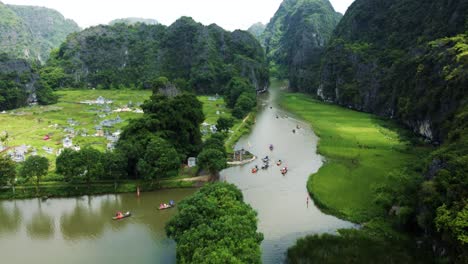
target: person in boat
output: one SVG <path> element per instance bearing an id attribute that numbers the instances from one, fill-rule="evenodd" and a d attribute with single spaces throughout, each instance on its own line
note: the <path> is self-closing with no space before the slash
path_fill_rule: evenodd
<path id="1" fill-rule="evenodd" d="M 294 133 L 296 133 L 296 130 L 294 129 L 291 131 Z"/>
<path id="2" fill-rule="evenodd" d="M 276 116 L 277 120 L 279 118 L 277 114 Z"/>
<path id="3" fill-rule="evenodd" d="M 116 214 L 116 217 L 119 218 L 123 217 L 123 213 L 120 211 L 119 210 Z"/>
<path id="4" fill-rule="evenodd" d="M 277 164 L 278 166 L 282 164 L 282 161 L 280 160 L 278 160 Z"/>

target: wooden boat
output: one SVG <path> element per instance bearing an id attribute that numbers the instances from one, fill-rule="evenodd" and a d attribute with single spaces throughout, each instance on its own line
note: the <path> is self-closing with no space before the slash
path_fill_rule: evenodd
<path id="1" fill-rule="evenodd" d="M 126 213 L 119 217 L 117 216 L 112 217 L 113 220 L 118 220 L 126 218 L 131 216 L 131 213 L 130 212 L 126 212 Z"/>
<path id="2" fill-rule="evenodd" d="M 166 206 L 162 206 L 161 208 L 161 205 L 158 209 L 158 210 L 162 210 L 169 209 L 175 207 L 175 205 L 173 205 L 167 204 Z"/>

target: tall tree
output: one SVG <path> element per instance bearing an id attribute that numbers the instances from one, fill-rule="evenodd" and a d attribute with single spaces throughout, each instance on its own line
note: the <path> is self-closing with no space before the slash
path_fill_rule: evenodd
<path id="1" fill-rule="evenodd" d="M 208 149 L 203 149 L 203 151 L 199 154 L 198 159 L 198 165 L 202 168 L 207 170 L 210 172 L 211 180 L 218 180 L 219 178 L 219 172 L 223 169 L 227 167 L 227 163 L 226 154 L 221 151 L 222 150 L 211 148 L 206 148 Z"/>
<path id="2" fill-rule="evenodd" d="M 47 158 L 39 156 L 29 156 L 25 161 L 22 166 L 20 170 L 20 174 L 21 176 L 29 179 L 30 178 L 34 178 L 34 179 L 36 183 L 36 193 L 39 194 L 39 187 L 40 181 L 43 176 L 47 175 L 49 167 L 49 162 Z"/>
<path id="3" fill-rule="evenodd" d="M 150 180 L 152 186 L 154 180 L 158 181 L 162 178 L 166 178 L 172 176 L 176 176 L 181 164 L 179 159 L 178 154 L 174 148 L 166 140 L 156 137 L 151 140 L 147 146 L 144 154 L 137 163 L 137 167 L 140 173 L 145 180 Z"/>
<path id="4" fill-rule="evenodd" d="M 16 176 L 16 166 L 14 162 L 8 157 L 6 156 L 0 155 L 0 187 L 1 187 L 5 186 L 9 184 L 13 187 L 13 191 L 14 189 L 15 180 Z"/>

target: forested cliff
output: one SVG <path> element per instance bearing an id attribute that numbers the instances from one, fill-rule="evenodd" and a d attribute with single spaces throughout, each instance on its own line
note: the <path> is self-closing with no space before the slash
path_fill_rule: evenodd
<path id="1" fill-rule="evenodd" d="M 13 57 L 25 59 L 32 61 L 37 60 L 44 63 L 47 59 L 51 50 L 59 46 L 65 39 L 67 35 L 80 30 L 78 26 L 74 21 L 64 18 L 60 13 L 55 10 L 41 7 L 27 6 L 5 5 L 0 2 L 0 52 L 6 53 Z"/>
<path id="2" fill-rule="evenodd" d="M 266 50 L 271 67 L 272 75 L 281 78 L 287 78 L 291 89 L 295 91 L 302 91 L 309 92 L 310 88 L 318 85 L 320 64 L 322 54 L 335 27 L 338 23 L 342 15 L 334 11 L 333 7 L 328 0 L 285 0 L 279 8 L 268 24 L 261 38 Z"/>
<path id="3" fill-rule="evenodd" d="M 352 5 L 336 28 L 323 60 L 320 85 L 316 93 L 324 99 L 359 110 L 399 119 L 419 133 L 433 140 L 440 141 L 447 135 L 447 120 L 452 118 L 467 97 L 467 39 L 466 35 L 468 0 L 446 1 L 412 1 L 408 0 L 384 1 L 357 0 Z"/>
<path id="4" fill-rule="evenodd" d="M 240 76 L 246 78 L 258 89 L 262 89 L 267 86 L 269 77 L 263 49 L 255 38 L 247 32 L 238 30 L 231 32 L 226 31 L 214 24 L 205 26 L 188 17 L 182 17 L 168 27 L 161 25 L 135 24 L 137 25 L 117 24 L 110 26 L 98 26 L 89 28 L 81 32 L 70 35 L 57 52 L 54 53 L 48 64 L 49 69 L 59 69 L 58 72 L 63 72 L 59 86 L 80 87 L 116 88 L 120 86 L 133 87 L 147 87 L 155 77 L 164 76 L 172 80 L 180 89 L 192 89 L 200 93 L 213 93 L 222 92 L 232 77 Z"/>
<path id="5" fill-rule="evenodd" d="M 468 258 L 466 247 L 468 240 L 468 165 L 468 0 L 432 1 L 397 0 L 392 1 L 380 0 L 356 0 L 350 7 L 334 31 L 321 62 L 320 81 L 319 86 L 312 86 L 312 91 L 324 100 L 354 109 L 396 119 L 439 146 L 434 152 L 428 154 L 425 168 L 421 170 L 422 178 L 418 183 L 400 183 L 400 190 L 392 192 L 394 197 L 404 194 L 406 198 L 391 205 L 399 207 L 406 206 L 414 213 L 410 218 L 424 235 L 433 239 L 432 250 L 439 256 L 448 256 L 450 262 L 465 263 Z"/>

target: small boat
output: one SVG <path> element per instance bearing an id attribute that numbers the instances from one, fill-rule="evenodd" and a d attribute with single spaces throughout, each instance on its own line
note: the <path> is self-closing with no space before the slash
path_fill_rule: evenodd
<path id="1" fill-rule="evenodd" d="M 289 170 L 285 167 L 286 168 L 283 168 L 280 170 L 283 175 L 285 175 L 288 171 Z"/>
<path id="2" fill-rule="evenodd" d="M 260 168 L 264 170 L 267 169 L 268 169 L 269 165 L 267 162 L 266 164 L 265 164 Z"/>
<path id="3" fill-rule="evenodd" d="M 252 168 L 251 172 L 252 170 L 252 173 L 257 173 L 258 169 L 259 168 Z"/>
<path id="4" fill-rule="evenodd" d="M 132 216 L 131 215 L 131 214 L 130 212 L 126 212 L 126 213 L 119 216 L 115 216 L 111 218 L 114 220 L 118 220 Z"/>
<path id="5" fill-rule="evenodd" d="M 159 210 L 163 210 L 168 209 L 174 207 L 175 207 L 175 202 L 172 200 L 171 199 L 167 205 L 166 203 L 160 204 L 159 209 Z"/>
<path id="6" fill-rule="evenodd" d="M 270 151 L 273 151 L 273 147 L 274 148 L 272 144 L 271 143 L 269 147 Z"/>
<path id="7" fill-rule="evenodd" d="M 165 204 L 166 205 L 161 205 L 158 209 L 158 210 L 162 210 L 169 209 L 175 207 L 175 205 Z"/>
<path id="8" fill-rule="evenodd" d="M 269 160 L 270 160 L 268 156 L 267 156 L 261 160 L 265 163 L 269 162 Z"/>
<path id="9" fill-rule="evenodd" d="M 296 130 L 294 129 L 291 131 L 294 133 L 296 133 Z"/>
<path id="10" fill-rule="evenodd" d="M 282 163 L 282 161 L 280 159 L 276 164 L 278 165 L 276 166 L 280 166 Z"/>

